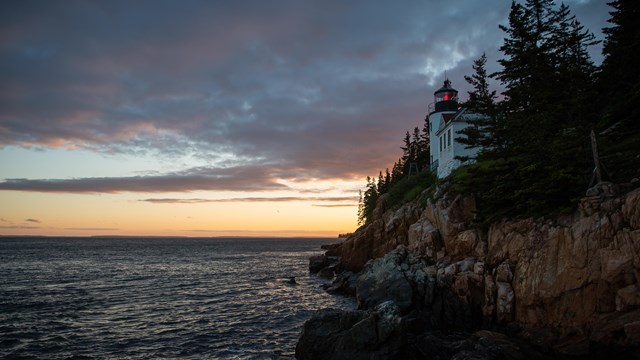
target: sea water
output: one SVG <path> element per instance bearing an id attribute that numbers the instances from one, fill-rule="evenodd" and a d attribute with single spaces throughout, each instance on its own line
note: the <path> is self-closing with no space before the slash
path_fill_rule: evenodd
<path id="1" fill-rule="evenodd" d="M 354 307 L 353 299 L 326 294 L 320 286 L 326 281 L 308 273 L 308 257 L 321 253 L 320 245 L 338 241 L 333 239 L 182 238 L 13 238 L 0 238 L 0 358 L 292 358 L 296 342 L 304 323 L 315 310 L 327 307 L 347 309 Z M 288 281 L 293 275 L 296 283 Z"/>

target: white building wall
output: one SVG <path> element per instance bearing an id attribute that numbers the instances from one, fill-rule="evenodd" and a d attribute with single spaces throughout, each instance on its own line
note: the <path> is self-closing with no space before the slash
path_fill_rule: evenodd
<path id="1" fill-rule="evenodd" d="M 437 142 L 438 138 L 436 134 L 442 120 L 442 113 L 433 113 L 429 115 L 429 122 L 430 126 L 429 130 L 430 138 L 430 158 L 431 156 L 430 163 L 432 164 L 439 159 L 439 151 Z"/>
<path id="2" fill-rule="evenodd" d="M 433 113 L 429 115 L 430 131 L 430 154 L 431 158 L 430 161 L 432 164 L 436 161 L 439 161 L 440 155 L 440 151 L 439 138 L 436 134 L 438 130 L 442 125 L 443 119 L 443 114 L 453 114 L 456 112 L 449 111 L 443 112 Z"/>
<path id="3" fill-rule="evenodd" d="M 433 126 L 435 130 L 430 133 L 430 148 L 433 158 L 432 162 L 438 160 L 438 165 L 436 175 L 440 178 L 446 177 L 456 168 L 462 165 L 461 161 L 454 158 L 457 156 L 472 156 L 476 154 L 479 149 L 465 149 L 465 145 L 454 140 L 461 136 L 459 132 L 470 124 L 459 120 L 450 122 L 440 133 L 436 134 L 442 119 L 441 113 L 431 115 L 435 118 L 438 115 L 438 128 L 434 122 Z"/>

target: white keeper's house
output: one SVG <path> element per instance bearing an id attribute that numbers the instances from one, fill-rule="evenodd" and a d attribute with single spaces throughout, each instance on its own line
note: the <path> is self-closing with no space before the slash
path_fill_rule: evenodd
<path id="1" fill-rule="evenodd" d="M 465 145 L 455 141 L 455 137 L 460 137 L 459 131 L 469 126 L 468 120 L 478 116 L 477 114 L 466 113 L 465 109 L 459 107 L 458 100 L 458 91 L 451 87 L 451 83 L 448 79 L 444 81 L 444 85 L 434 93 L 435 99 L 434 103 L 429 105 L 429 110 L 430 156 L 431 171 L 435 173 L 438 178 L 443 178 L 449 175 L 452 170 L 463 164 L 454 157 L 459 156 L 472 156 L 476 154 L 479 149 L 465 149 Z"/>

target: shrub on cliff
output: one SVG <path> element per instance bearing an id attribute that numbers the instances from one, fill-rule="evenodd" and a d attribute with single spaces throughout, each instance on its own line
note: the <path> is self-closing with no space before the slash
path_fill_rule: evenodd
<path id="1" fill-rule="evenodd" d="M 424 171 L 417 174 L 405 177 L 392 187 L 389 191 L 389 196 L 387 204 L 388 208 L 395 208 L 415 199 L 419 195 L 426 189 L 436 183 L 436 176 L 430 172 Z"/>

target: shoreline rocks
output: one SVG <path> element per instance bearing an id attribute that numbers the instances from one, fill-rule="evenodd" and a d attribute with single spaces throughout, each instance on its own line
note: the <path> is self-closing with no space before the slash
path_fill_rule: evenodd
<path id="1" fill-rule="evenodd" d="M 441 348 L 444 358 L 456 357 L 469 358 L 467 344 L 479 349 L 486 342 L 505 349 L 515 358 L 521 358 L 514 349 L 530 347 L 542 356 L 582 356 L 599 357 L 611 352 L 640 359 L 640 226 L 640 188 L 616 197 L 607 191 L 583 199 L 575 214 L 551 219 L 529 219 L 504 221 L 492 224 L 486 231 L 466 227 L 476 207 L 472 199 L 459 198 L 449 199 L 443 194 L 432 195 L 421 208 L 416 201 L 396 210 L 385 210 L 385 198 L 379 201 L 374 220 L 359 229 L 342 243 L 326 248 L 337 262 L 330 265 L 337 276 L 328 291 L 355 294 L 361 311 L 376 314 L 376 307 L 391 302 L 398 309 L 401 327 L 393 328 L 403 334 L 404 344 L 411 351 L 402 353 L 403 358 L 420 355 L 429 346 Z M 379 349 L 394 352 L 378 341 L 375 346 L 368 343 L 361 349 L 375 358 Z M 484 355 L 470 358 L 494 358 L 486 348 Z M 460 338 L 447 338 L 453 332 L 461 332 Z M 310 329 L 300 339 L 311 336 Z M 509 337 L 505 340 L 500 333 L 508 333 Z M 433 335 L 444 330 L 444 335 Z"/>

